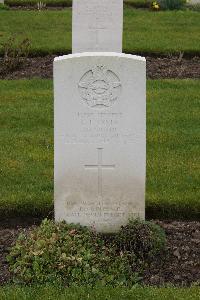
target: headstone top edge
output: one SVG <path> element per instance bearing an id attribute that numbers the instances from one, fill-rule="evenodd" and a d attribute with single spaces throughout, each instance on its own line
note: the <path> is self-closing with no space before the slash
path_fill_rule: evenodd
<path id="1" fill-rule="evenodd" d="M 128 58 L 134 60 L 138 60 L 144 62 L 146 62 L 146 58 L 141 56 L 134 55 L 121 53 L 113 52 L 86 52 L 82 53 L 78 53 L 66 55 L 60 56 L 54 58 L 54 62 L 57 62 L 74 58 L 89 57 L 115 57 Z"/>

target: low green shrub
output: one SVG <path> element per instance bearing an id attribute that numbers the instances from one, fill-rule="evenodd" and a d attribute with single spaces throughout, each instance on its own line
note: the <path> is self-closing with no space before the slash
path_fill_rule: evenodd
<path id="1" fill-rule="evenodd" d="M 0 69 L 0 73 L 8 74 L 10 71 L 14 71 L 18 69 L 22 64 L 22 57 L 27 58 L 29 53 L 30 47 L 31 44 L 29 39 L 27 38 L 23 38 L 19 41 L 17 40 L 15 35 L 10 36 L 5 42 L 1 44 L 1 46 L 3 54 L 3 60 L 2 65 Z"/>
<path id="2" fill-rule="evenodd" d="M 149 8 L 151 5 L 151 0 L 124 0 L 124 4 L 130 6 L 134 8 Z"/>
<path id="3" fill-rule="evenodd" d="M 0 10 L 9 10 L 9 6 L 2 3 L 0 3 Z"/>
<path id="4" fill-rule="evenodd" d="M 166 10 L 172 10 L 181 9 L 185 6 L 186 2 L 186 0 L 159 0 L 160 8 Z"/>
<path id="5" fill-rule="evenodd" d="M 130 220 L 128 224 L 122 227 L 120 231 L 116 236 L 115 241 L 115 245 L 116 243 L 121 251 L 127 251 L 136 255 L 136 257 L 143 261 L 146 260 L 150 260 L 159 253 L 165 244 L 165 234 L 162 228 L 151 222 L 145 221 L 134 220 Z"/>
<path id="6" fill-rule="evenodd" d="M 68 286 L 81 285 L 88 285 L 93 286 L 97 284 L 101 285 L 120 286 L 132 286 L 140 280 L 138 266 L 142 272 L 143 267 L 153 255 L 157 254 L 165 248 L 165 239 L 164 232 L 156 225 L 149 222 L 131 221 L 116 234 L 108 235 L 99 234 L 85 227 L 79 225 L 69 224 L 64 222 L 56 223 L 53 221 L 45 219 L 40 226 L 30 231 L 26 234 L 21 233 L 7 258 L 10 265 L 10 270 L 16 283 L 61 283 Z"/>

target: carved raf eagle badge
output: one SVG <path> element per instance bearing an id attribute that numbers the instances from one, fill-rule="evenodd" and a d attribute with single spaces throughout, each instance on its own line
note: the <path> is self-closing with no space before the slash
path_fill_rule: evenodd
<path id="1" fill-rule="evenodd" d="M 92 69 L 88 71 L 83 75 L 78 84 L 79 91 L 82 98 L 90 108 L 104 108 L 109 107 L 114 104 L 117 100 L 120 94 L 121 90 L 121 84 L 120 80 L 116 74 L 112 71 L 102 65 L 97 65 Z"/>

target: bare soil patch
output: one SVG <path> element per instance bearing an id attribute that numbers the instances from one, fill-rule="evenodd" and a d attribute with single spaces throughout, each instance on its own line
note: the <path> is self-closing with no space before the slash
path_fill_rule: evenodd
<path id="1" fill-rule="evenodd" d="M 182 58 L 174 56 L 175 57 L 147 57 L 147 78 L 152 79 L 173 78 L 181 79 L 188 78 L 200 78 L 200 57 L 184 58 Z"/>
<path id="2" fill-rule="evenodd" d="M 26 11 L 37 11 L 50 10 L 54 10 L 58 11 L 56 10 L 72 9 L 71 7 L 65 6 L 48 6 L 41 8 L 43 9 L 38 9 L 37 5 L 28 6 L 28 5 L 26 6 L 10 6 L 10 10 L 19 11 L 17 10 Z"/>
<path id="3" fill-rule="evenodd" d="M 155 223 L 160 225 L 165 230 L 167 238 L 167 249 L 165 255 L 155 257 L 155 260 L 146 269 L 142 283 L 146 284 L 159 286 L 167 284 L 173 284 L 177 286 L 188 286 L 195 282 L 196 283 L 200 283 L 200 222 L 162 221 L 156 220 Z M 6 260 L 6 255 L 8 254 L 9 248 L 15 241 L 20 232 L 29 230 L 35 224 L 39 224 L 40 219 L 35 218 L 30 220 L 22 219 L 14 219 L 7 222 L 5 221 L 0 223 L 0 284 L 4 284 L 10 280 L 11 278 Z"/>
<path id="4" fill-rule="evenodd" d="M 200 284 L 200 222 L 196 222 L 168 221 L 154 221 L 164 229 L 167 237 L 167 248 L 166 257 L 155 257 L 155 260 L 146 271 L 143 282 L 146 284 L 155 285 L 162 285 L 166 284 L 171 283 L 178 286 L 186 286 L 190 285 L 195 282 Z"/>
<path id="5" fill-rule="evenodd" d="M 190 58 L 181 58 L 177 56 L 167 57 L 159 57 L 147 56 L 147 78 L 150 79 L 175 78 L 183 79 L 186 78 L 200 78 L 200 57 L 198 56 Z M 23 59 L 21 65 L 17 70 L 7 73 L 2 71 L 2 58 L 0 58 L 0 79 L 30 79 L 35 77 L 40 78 L 53 78 L 53 60 L 56 55 L 49 55 L 44 57 L 38 57 Z"/>

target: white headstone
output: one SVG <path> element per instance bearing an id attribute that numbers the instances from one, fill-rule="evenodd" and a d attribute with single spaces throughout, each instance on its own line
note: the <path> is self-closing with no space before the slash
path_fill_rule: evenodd
<path id="1" fill-rule="evenodd" d="M 91 52 L 122 52 L 122 42 L 123 20 L 123 0 L 73 0 L 73 9 L 72 32 L 72 53 Z"/>
<path id="2" fill-rule="evenodd" d="M 4 4 L 4 0 L 0 0 L 0 4 Z"/>
<path id="3" fill-rule="evenodd" d="M 189 0 L 188 3 L 191 4 L 200 4 L 200 0 Z"/>
<path id="4" fill-rule="evenodd" d="M 120 226 L 126 224 L 129 218 L 144 218 L 145 212 L 145 196 L 146 136 L 146 63 L 144 58 L 136 56 L 113 53 L 84 53 L 55 58 L 54 65 L 55 126 L 55 168 L 55 220 L 65 220 L 69 223 L 79 223 L 83 225 L 92 226 L 98 231 L 105 232 L 113 232 L 118 230 Z"/>

